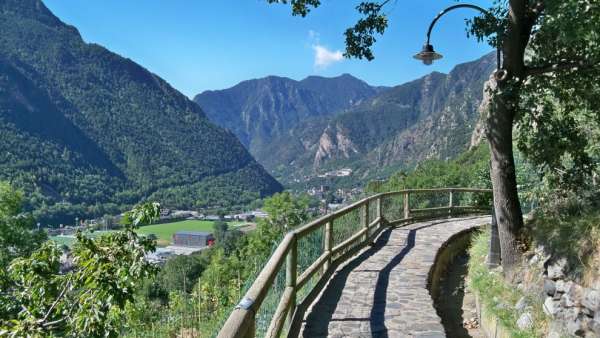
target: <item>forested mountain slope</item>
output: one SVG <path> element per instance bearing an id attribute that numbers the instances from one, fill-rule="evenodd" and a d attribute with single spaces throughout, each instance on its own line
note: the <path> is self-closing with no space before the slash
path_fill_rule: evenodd
<path id="1" fill-rule="evenodd" d="M 233 131 L 257 159 L 261 163 L 269 160 L 269 154 L 265 154 L 263 150 L 270 145 L 273 139 L 286 134 L 293 128 L 309 118 L 326 117 L 355 106 L 366 99 L 373 96 L 385 88 L 373 87 L 347 73 L 337 77 L 331 78 L 312 76 L 300 81 L 275 76 L 245 81 L 229 89 L 203 92 L 195 97 L 194 101 L 200 105 L 210 119 L 219 125 Z"/>
<path id="2" fill-rule="evenodd" d="M 49 11 L 40 0 L 3 0 L 0 4 L 0 120 L 0 179 L 9 179 L 34 194 L 30 207 L 37 210 L 43 220 L 66 221 L 76 216 L 96 215 L 117 210 L 123 205 L 135 203 L 144 198 L 158 200 L 171 207 L 204 207 L 222 204 L 231 205 L 279 191 L 282 187 L 251 156 L 233 134 L 210 122 L 199 107 L 160 78 L 132 61 L 115 54 L 98 45 L 85 43 L 75 28 L 64 24 Z"/>
<path id="3" fill-rule="evenodd" d="M 280 115 L 240 122 L 239 118 L 230 116 L 245 116 L 249 110 L 239 105 L 235 106 L 228 103 L 239 99 L 237 86 L 231 89 L 218 92 L 222 99 L 207 102 L 205 93 L 195 98 L 202 107 L 210 106 L 216 112 L 228 111 L 227 115 L 208 115 L 217 123 L 234 131 L 243 138 L 245 131 L 236 130 L 236 126 L 243 129 L 249 126 L 258 130 L 278 131 L 270 134 L 269 142 L 251 142 L 250 150 L 262 164 L 283 181 L 288 183 L 309 180 L 317 174 L 344 167 L 355 169 L 354 182 L 366 181 L 373 178 L 384 177 L 400 168 L 407 168 L 425 159 L 444 159 L 454 157 L 468 148 L 474 128 L 480 117 L 478 110 L 483 94 L 483 87 L 495 67 L 495 54 L 491 53 L 475 61 L 456 66 L 449 74 L 434 72 L 422 78 L 392 88 L 378 89 L 374 87 L 364 87 L 366 96 L 345 106 L 335 105 L 319 106 L 319 110 L 305 106 L 308 110 L 300 118 L 279 106 L 270 105 L 271 111 Z M 356 92 L 347 93 L 347 87 L 338 87 L 338 92 L 317 90 L 327 96 L 342 97 L 344 103 Z M 264 112 L 263 105 L 255 105 L 252 111 Z M 280 97 L 278 92 L 269 91 L 273 97 Z M 346 74 L 340 78 L 352 78 Z M 245 82 L 238 86 L 249 86 Z M 290 103 L 282 98 L 282 103 Z M 286 128 L 280 127 L 287 122 Z"/>
<path id="4" fill-rule="evenodd" d="M 479 108 L 483 95 L 483 87 L 495 67 L 495 54 L 489 54 L 478 60 L 456 66 L 449 74 L 433 73 L 412 82 L 395 87 L 372 98 L 347 112 L 340 114 L 328 122 L 316 143 L 312 165 L 314 169 L 334 167 L 350 162 L 354 162 L 354 168 L 366 171 L 376 168 L 387 170 L 394 168 L 408 167 L 428 158 L 444 159 L 453 158 L 468 148 L 474 128 L 480 118 Z"/>

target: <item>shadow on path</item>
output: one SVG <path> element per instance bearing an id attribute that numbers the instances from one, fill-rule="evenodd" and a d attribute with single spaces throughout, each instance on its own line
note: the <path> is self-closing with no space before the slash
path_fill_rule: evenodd
<path id="1" fill-rule="evenodd" d="M 405 246 L 379 273 L 374 294 L 373 305 L 370 316 L 370 327 L 372 333 L 378 333 L 378 336 L 383 338 L 388 337 L 385 325 L 385 310 L 387 303 L 387 292 L 389 285 L 389 279 L 392 269 L 396 267 L 410 251 L 415 245 L 416 229 L 411 229 L 408 233 Z"/>
<path id="2" fill-rule="evenodd" d="M 334 274 L 325 290 L 306 318 L 306 326 L 302 336 L 307 337 L 315 335 L 322 336 L 328 336 L 328 324 L 333 321 L 339 322 L 362 321 L 369 321 L 371 333 L 379 337 L 388 338 L 385 322 L 386 297 L 389 284 L 390 273 L 402 261 L 415 245 L 416 231 L 447 222 L 446 220 L 437 222 L 430 223 L 411 229 L 405 229 L 408 233 L 404 246 L 400 252 L 392 258 L 388 264 L 381 270 L 359 270 L 378 273 L 374 294 L 373 303 L 369 318 L 355 318 L 347 317 L 333 320 L 333 316 L 336 310 L 336 306 L 340 300 L 350 274 L 364 262 L 388 244 L 392 233 L 395 229 L 387 229 L 382 233 L 372 247 L 361 253 Z M 396 231 L 404 229 L 396 228 Z"/>

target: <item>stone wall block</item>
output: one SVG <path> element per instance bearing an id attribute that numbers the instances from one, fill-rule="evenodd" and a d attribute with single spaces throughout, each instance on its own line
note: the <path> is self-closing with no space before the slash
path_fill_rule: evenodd
<path id="1" fill-rule="evenodd" d="M 589 326 L 592 331 L 599 337 L 600 337 L 600 311 L 596 312 L 595 316 L 591 322 L 590 320 Z"/>
<path id="2" fill-rule="evenodd" d="M 565 316 L 564 320 L 566 321 L 566 328 L 568 333 L 572 335 L 580 336 L 584 336 L 586 331 L 588 327 L 588 320 L 586 316 L 582 314 L 579 308 L 570 308 L 565 311 Z"/>
<path id="3" fill-rule="evenodd" d="M 556 290 L 556 284 L 553 280 L 549 279 L 544 279 L 544 287 L 543 285 L 544 293 L 548 296 L 552 296 L 555 294 Z"/>
<path id="4" fill-rule="evenodd" d="M 564 258 L 560 258 L 553 261 L 550 261 L 547 268 L 547 277 L 553 280 L 557 280 L 565 277 L 565 274 L 568 269 L 568 261 Z"/>
<path id="5" fill-rule="evenodd" d="M 534 320 L 532 315 L 528 312 L 524 312 L 519 318 L 516 323 L 518 328 L 522 330 L 527 330 L 532 328 L 534 324 Z"/>
<path id="6" fill-rule="evenodd" d="M 561 298 L 561 305 L 568 308 L 573 307 L 579 307 L 581 304 L 583 296 L 583 288 L 580 286 L 569 281 L 569 287 L 566 293 L 563 294 Z"/>
<path id="7" fill-rule="evenodd" d="M 552 317 L 556 315 L 559 310 L 559 302 L 555 300 L 551 297 L 547 297 L 544 303 L 543 308 L 544 312 L 548 315 Z"/>
<path id="8" fill-rule="evenodd" d="M 581 303 L 584 307 L 593 312 L 599 312 L 600 310 L 600 291 L 592 289 L 585 289 L 583 293 L 584 295 L 583 299 Z"/>

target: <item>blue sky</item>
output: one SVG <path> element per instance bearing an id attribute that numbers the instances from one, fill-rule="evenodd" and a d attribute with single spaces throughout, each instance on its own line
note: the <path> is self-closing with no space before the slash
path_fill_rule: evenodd
<path id="1" fill-rule="evenodd" d="M 421 49 L 429 22 L 442 9 L 457 2 L 452 0 L 399 0 L 387 8 L 390 23 L 385 35 L 379 38 L 374 51 L 376 57 L 374 61 L 342 59 L 340 55 L 344 48 L 343 30 L 354 24 L 358 16 L 354 8 L 360 1 L 346 0 L 323 0 L 323 5 L 304 18 L 291 16 L 289 6 L 270 4 L 262 0 L 42 0 L 63 21 L 78 28 L 85 41 L 98 43 L 123 56 L 130 58 L 165 79 L 173 86 L 190 97 L 205 90 L 228 88 L 244 80 L 272 75 L 286 76 L 298 80 L 310 75 L 334 76 L 347 72 L 374 85 L 398 85 L 434 71 L 448 72 L 454 65 L 475 59 L 490 51 L 491 47 L 466 37 L 464 20 L 475 15 L 474 11 L 467 9 L 458 10 L 447 15 L 437 24 L 432 37 L 432 44 L 446 57 L 428 68 L 410 57 Z M 489 8 L 492 0 L 474 0 L 469 2 Z"/>

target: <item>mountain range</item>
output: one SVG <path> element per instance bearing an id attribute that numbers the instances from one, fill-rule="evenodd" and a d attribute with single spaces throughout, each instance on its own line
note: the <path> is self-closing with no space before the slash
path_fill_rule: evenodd
<path id="1" fill-rule="evenodd" d="M 357 105 L 366 99 L 373 96 L 383 89 L 373 87 L 347 73 L 338 77 L 330 78 L 311 76 L 301 81 L 297 81 L 287 78 L 275 76 L 270 76 L 260 79 L 244 81 L 229 89 L 214 91 L 206 91 L 196 96 L 193 100 L 200 105 L 212 121 L 234 132 L 245 146 L 254 154 L 260 158 L 261 150 L 270 143 L 273 139 L 285 134 L 291 129 L 307 119 L 331 116 L 339 112 Z"/>
<path id="2" fill-rule="evenodd" d="M 294 182 L 308 181 L 327 172 L 342 168 L 353 169 L 355 178 L 352 182 L 360 184 L 367 180 L 385 176 L 396 170 L 410 168 L 422 160 L 431 158 L 444 159 L 454 157 L 469 147 L 473 131 L 480 118 L 478 108 L 483 96 L 483 87 L 495 67 L 495 57 L 492 53 L 477 60 L 459 65 L 447 74 L 435 72 L 416 80 L 394 87 L 375 87 L 347 74 L 335 78 L 309 77 L 301 81 L 275 77 L 245 81 L 229 89 L 201 93 L 194 98 L 212 121 L 236 134 L 257 160 L 283 182 L 290 184 Z"/>
<path id="3" fill-rule="evenodd" d="M 1 0 L 0 5 L 0 148 L 0 179 L 7 179 L 26 191 L 29 201 L 28 208 L 35 211 L 43 222 L 72 222 L 75 216 L 95 216 L 114 212 L 144 199 L 157 200 L 170 207 L 205 208 L 237 205 L 280 191 L 283 187 L 257 163 L 234 134 L 212 123 L 198 106 L 159 77 L 132 61 L 95 44 L 85 43 L 76 29 L 62 22 L 48 10 L 40 0 Z"/>
<path id="4" fill-rule="evenodd" d="M 330 78 L 311 76 L 300 81 L 274 76 L 244 81 L 229 89 L 202 92 L 191 101 L 159 77 L 141 66 L 98 45 L 84 42 L 77 29 L 62 22 L 48 10 L 40 0 L 2 0 L 0 7 L 0 179 L 8 179 L 29 195 L 27 208 L 41 221 L 70 223 L 77 216 L 88 217 L 117 212 L 142 200 L 158 200 L 168 207 L 210 209 L 236 208 L 281 190 L 282 186 L 273 176 L 288 186 L 304 188 L 345 167 L 353 171 L 346 183 L 356 186 L 414 166 L 424 159 L 449 159 L 469 148 L 473 132 L 480 119 L 478 108 L 483 96 L 483 86 L 494 68 L 494 54 L 457 66 L 447 74 L 436 72 L 410 82 L 392 87 L 373 86 L 348 74 Z"/>

